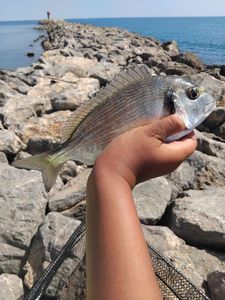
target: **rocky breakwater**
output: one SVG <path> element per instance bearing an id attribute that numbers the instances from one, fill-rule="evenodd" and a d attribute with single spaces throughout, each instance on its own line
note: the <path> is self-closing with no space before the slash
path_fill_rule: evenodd
<path id="1" fill-rule="evenodd" d="M 198 150 L 172 174 L 140 184 L 134 190 L 134 198 L 147 240 L 166 257 L 199 287 L 204 289 L 214 299 L 225 299 L 225 289 L 221 283 L 225 270 L 225 164 L 224 160 L 225 152 L 225 87 L 224 66 L 211 67 L 203 64 L 197 56 L 191 53 L 181 53 L 175 41 L 162 44 L 151 37 L 143 37 L 118 28 L 99 28 L 88 25 L 72 24 L 62 21 L 42 21 L 41 26 L 48 34 L 48 38 L 43 42 L 44 52 L 37 62 L 30 67 L 20 68 L 12 72 L 0 70 L 0 223 L 0 284 L 1 288 L 0 299 L 16 299 L 32 286 L 38 276 L 60 250 L 66 240 L 84 217 L 85 213 L 85 197 L 86 181 L 92 169 L 74 162 L 68 162 L 61 172 L 60 177 L 52 191 L 48 195 L 44 190 L 40 172 L 15 169 L 11 164 L 15 159 L 44 151 L 58 144 L 63 124 L 74 110 L 114 77 L 121 69 L 138 64 L 146 64 L 154 74 L 189 76 L 192 80 L 205 86 L 218 99 L 218 107 L 197 131 L 198 143 Z M 78 249 L 73 250 L 45 293 L 53 298 L 59 295 L 69 276 L 73 273 L 80 258 Z"/>

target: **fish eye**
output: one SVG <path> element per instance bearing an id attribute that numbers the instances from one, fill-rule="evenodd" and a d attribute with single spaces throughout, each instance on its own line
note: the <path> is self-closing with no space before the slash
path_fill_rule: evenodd
<path id="1" fill-rule="evenodd" d="M 200 93 L 199 94 L 199 89 L 196 87 L 194 87 L 187 90 L 187 96 L 190 98 L 188 99 L 194 100 L 198 98 Z"/>

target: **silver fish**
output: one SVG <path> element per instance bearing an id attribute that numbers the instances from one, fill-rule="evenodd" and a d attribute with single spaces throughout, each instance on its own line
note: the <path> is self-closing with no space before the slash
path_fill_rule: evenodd
<path id="1" fill-rule="evenodd" d="M 214 98 L 203 89 L 190 82 L 175 76 L 151 76 L 149 69 L 145 66 L 137 66 L 121 72 L 110 83 L 103 88 L 91 99 L 76 110 L 71 116 L 63 129 L 61 143 L 57 149 L 40 154 L 14 162 L 14 166 L 21 168 L 41 170 L 46 190 L 49 191 L 55 182 L 59 171 L 64 163 L 68 160 L 76 160 L 91 166 L 98 155 L 113 138 L 129 129 L 133 128 L 148 121 L 152 118 L 160 118 L 175 113 L 179 115 L 183 120 L 187 129 L 173 136 L 169 137 L 168 141 L 176 140 L 185 135 L 192 130 L 204 120 L 212 111 L 216 105 Z"/>

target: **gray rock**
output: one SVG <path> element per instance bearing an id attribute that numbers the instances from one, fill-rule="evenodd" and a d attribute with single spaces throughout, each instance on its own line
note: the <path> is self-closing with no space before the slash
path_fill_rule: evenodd
<path id="1" fill-rule="evenodd" d="M 75 162 L 73 161 L 68 161 L 63 165 L 62 169 L 61 169 L 59 174 L 61 178 L 65 185 L 69 180 L 70 180 L 78 175 L 78 168 Z"/>
<path id="2" fill-rule="evenodd" d="M 20 272 L 21 266 L 25 256 L 26 252 L 24 249 L 20 249 L 20 247 L 10 245 L 12 240 L 13 239 L 9 240 L 5 242 L 5 241 L 0 242 L 0 254 L 1 252 L 0 259 L 0 273 L 4 273 L 17 274 Z M 12 234 L 15 230 L 12 229 Z"/>
<path id="3" fill-rule="evenodd" d="M 47 215 L 43 223 L 39 229 L 33 241 L 29 255 L 26 263 L 24 267 L 26 274 L 24 278 L 24 282 L 26 286 L 30 287 L 33 285 L 34 281 L 40 274 L 43 270 L 59 252 L 62 247 L 66 242 L 75 229 L 80 225 L 80 221 L 61 215 L 61 214 L 52 212 Z M 55 277 L 48 288 L 47 293 L 50 296 L 56 296 L 66 282 L 67 278 L 74 270 L 76 266 L 82 257 L 84 253 L 75 247 L 66 259 Z"/>
<path id="4" fill-rule="evenodd" d="M 191 67 L 185 64 L 177 62 L 171 61 L 164 63 L 159 63 L 158 66 L 159 67 L 161 72 L 163 72 L 167 75 L 176 75 L 181 76 L 185 74 L 190 75 L 194 74 L 196 72 Z"/>
<path id="5" fill-rule="evenodd" d="M 184 52 L 186 53 L 181 53 L 176 59 L 177 62 L 183 63 L 191 67 L 192 68 L 199 70 L 203 70 L 205 67 L 203 63 L 199 57 L 196 54 L 188 52 Z"/>
<path id="6" fill-rule="evenodd" d="M 161 45 L 162 47 L 167 53 L 171 58 L 173 58 L 179 55 L 180 54 L 180 50 L 179 50 L 177 42 L 173 40 L 174 41 L 169 41 L 164 43 Z"/>
<path id="7" fill-rule="evenodd" d="M 6 101 L 11 97 L 17 94 L 16 91 L 9 87 L 4 81 L 0 80 L 0 107 L 5 105 Z"/>
<path id="8" fill-rule="evenodd" d="M 213 156 L 218 157 L 222 159 L 225 157 L 225 143 L 223 142 L 217 141 L 212 139 L 208 137 L 203 133 L 200 132 L 196 130 L 197 131 L 195 131 L 198 142 L 197 150 L 198 150 L 206 154 Z"/>
<path id="9" fill-rule="evenodd" d="M 217 253 L 212 253 L 208 251 L 202 250 L 192 247 L 188 245 L 181 239 L 176 236 L 169 228 L 160 226 L 143 226 L 144 234 L 146 239 L 157 251 L 163 255 L 172 262 L 174 266 L 178 268 L 182 273 L 194 283 L 197 287 L 202 288 L 203 282 L 205 282 L 208 274 L 216 270 L 225 271 L 224 254 L 222 257 Z"/>
<path id="10" fill-rule="evenodd" d="M 16 133 L 23 142 L 24 144 L 28 144 L 28 148 L 29 152 L 33 154 L 44 151 L 49 147 L 52 147 L 57 144 L 60 140 L 62 128 L 67 119 L 70 117 L 71 113 L 70 111 L 59 111 L 49 114 L 45 114 L 41 117 L 32 117 L 28 120 L 19 124 L 15 130 Z"/>
<path id="11" fill-rule="evenodd" d="M 214 130 L 215 130 L 222 125 L 225 121 L 225 108 L 220 106 L 218 106 L 210 115 L 204 122 L 204 126 L 208 127 L 211 131 Z"/>
<path id="12" fill-rule="evenodd" d="M 222 65 L 220 68 L 220 74 L 223 76 L 225 76 L 225 65 Z"/>
<path id="13" fill-rule="evenodd" d="M 207 281 L 210 293 L 211 299 L 214 300 L 221 300 L 225 299 L 225 272 L 220 272 L 216 271 L 209 274 L 208 273 Z"/>
<path id="14" fill-rule="evenodd" d="M 25 148 L 25 146 L 19 138 L 14 132 L 7 130 L 4 129 L 0 130 L 0 151 L 5 153 L 6 154 L 15 154 L 21 150 Z"/>
<path id="15" fill-rule="evenodd" d="M 88 75 L 92 78 L 98 79 L 100 83 L 100 86 L 104 86 L 106 83 L 110 82 L 115 75 L 119 73 L 120 70 L 119 67 L 112 63 L 106 62 L 101 62 L 91 68 L 88 73 L 90 74 Z"/>
<path id="16" fill-rule="evenodd" d="M 6 265 L 11 264 L 10 268 L 10 272 L 18 273 L 19 269 L 18 261 L 23 259 L 24 251 L 28 250 L 31 241 L 38 227 L 42 222 L 45 214 L 46 204 L 47 202 L 45 196 L 44 188 L 40 173 L 36 171 L 19 170 L 6 164 L 0 163 L 0 188 L 1 192 L 0 197 L 0 206 L 3 213 L 1 216 L 0 229 L 0 243 L 8 249 L 12 254 L 11 258 L 14 258 L 10 261 L 10 257 L 4 249 L 5 255 L 1 258 L 0 269 L 5 269 Z"/>
<path id="17" fill-rule="evenodd" d="M 165 178 L 161 177 L 162 178 L 156 178 L 143 183 L 138 184 L 133 191 L 133 195 L 137 209 L 138 215 L 142 223 L 147 224 L 154 224 L 160 220 L 164 213 L 166 208 L 170 201 L 171 197 L 171 187 L 169 183 Z"/>
<path id="18" fill-rule="evenodd" d="M 21 96 L 21 95 L 9 98 L 5 105 L 0 111 L 0 112 L 4 118 L 4 123 L 5 127 L 12 129 L 16 128 L 25 121 L 31 117 L 34 116 L 40 115 L 49 110 L 50 110 L 51 106 L 50 100 L 48 96 L 48 87 L 49 83 L 48 79 L 44 79 L 42 83 L 36 85 L 36 86 L 29 90 L 27 96 Z"/>
<path id="19" fill-rule="evenodd" d="M 212 188 L 208 190 L 198 191 L 189 191 L 185 193 L 189 196 L 187 197 L 175 199 L 170 218 L 170 227 L 177 235 L 189 243 L 201 246 L 209 246 L 220 249 L 222 250 L 225 246 L 225 234 L 224 236 L 225 228 L 225 188 Z"/>
<path id="20" fill-rule="evenodd" d="M 81 78 L 80 80 L 75 83 L 69 89 L 68 85 L 64 88 L 58 91 L 57 93 L 53 92 L 50 95 L 51 102 L 53 110 L 74 110 L 82 103 L 89 100 L 89 97 L 96 92 L 99 88 L 99 81 L 93 78 Z"/>
<path id="21" fill-rule="evenodd" d="M 193 169 L 195 173 L 196 181 L 196 188 L 201 189 L 205 189 L 210 186 L 224 186 L 225 184 L 225 164 L 224 159 L 219 158 L 207 155 L 199 151 L 195 151 L 187 160 L 187 161 Z"/>
<path id="22" fill-rule="evenodd" d="M 12 274 L 1 274 L 0 277 L 0 288 L 1 292 L 0 295 L 0 300 L 18 300 L 19 297 L 23 295 L 23 283 L 21 279 L 17 276 Z"/>
<path id="23" fill-rule="evenodd" d="M 175 199 L 179 194 L 180 193 L 185 190 L 197 188 L 195 171 L 194 170 L 187 161 L 184 161 L 176 170 L 168 175 L 167 176 L 168 181 L 170 182 L 170 186 L 172 187 L 172 198 Z"/>
<path id="24" fill-rule="evenodd" d="M 81 171 L 80 171 L 78 175 L 67 183 L 62 190 L 56 193 L 56 194 L 49 198 L 48 206 L 50 211 L 54 211 L 53 212 L 66 210 L 76 205 L 81 201 L 85 199 L 86 193 L 86 189 L 87 181 L 91 171 L 91 169 L 85 169 Z"/>
<path id="25" fill-rule="evenodd" d="M 225 123 L 224 123 L 218 127 L 217 128 L 213 130 L 213 133 L 217 135 L 217 136 L 223 138 L 221 139 L 225 139 Z"/>
<path id="26" fill-rule="evenodd" d="M 6 154 L 2 152 L 0 152 L 0 163 L 4 163 L 8 164 L 8 162 Z"/>

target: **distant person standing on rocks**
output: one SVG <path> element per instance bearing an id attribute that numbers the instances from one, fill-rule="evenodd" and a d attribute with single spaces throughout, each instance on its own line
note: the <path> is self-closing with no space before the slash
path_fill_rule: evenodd
<path id="1" fill-rule="evenodd" d="M 47 11 L 47 17 L 48 21 L 50 18 L 50 13 L 51 12 Z"/>

